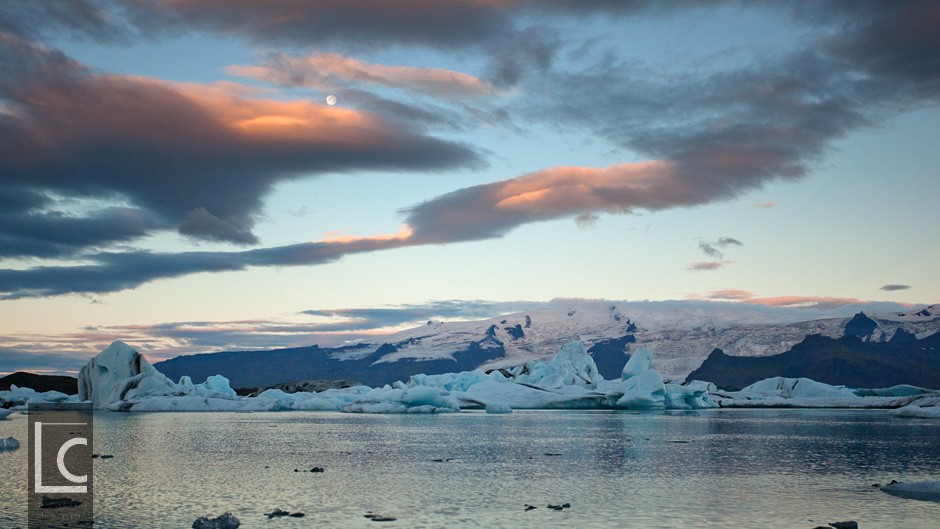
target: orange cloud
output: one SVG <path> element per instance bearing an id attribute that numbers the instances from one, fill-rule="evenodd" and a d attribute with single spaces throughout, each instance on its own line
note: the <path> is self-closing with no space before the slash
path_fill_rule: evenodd
<path id="1" fill-rule="evenodd" d="M 392 234 L 380 234 L 367 237 L 359 237 L 348 235 L 338 231 L 328 232 L 321 241 L 312 241 L 331 244 L 348 244 L 364 242 L 382 242 L 397 241 L 406 242 L 411 238 L 413 231 L 409 226 L 405 225 L 397 232 Z"/>

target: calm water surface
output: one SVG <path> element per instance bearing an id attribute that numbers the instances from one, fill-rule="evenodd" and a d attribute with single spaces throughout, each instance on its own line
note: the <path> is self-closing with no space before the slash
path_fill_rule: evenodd
<path id="1" fill-rule="evenodd" d="M 940 528 L 940 503 L 901 499 L 871 488 L 873 482 L 940 480 L 940 421 L 895 418 L 882 411 L 812 410 L 714 410 L 705 412 L 524 411 L 502 416 L 471 412 L 429 416 L 391 416 L 326 413 L 191 413 L 142 414 L 98 413 L 95 420 L 95 451 L 116 456 L 95 462 L 96 528 L 189 528 L 196 517 L 232 511 L 245 528 L 356 527 L 624 527 L 663 528 L 714 527 L 809 528 L 840 520 L 857 520 L 862 528 Z M 0 528 L 25 527 L 26 417 L 18 415 L 0 423 L 0 437 L 15 436 L 25 445 L 15 452 L 0 453 Z M 277 508 L 306 513 L 306 517 L 268 520 L 263 514 Z M 398 519 L 383 525 L 362 517 L 370 511 Z M 547 503 L 572 505 L 561 513 L 546 508 Z M 325 473 L 293 472 L 323 466 Z M 539 507 L 526 513 L 525 503 Z"/>

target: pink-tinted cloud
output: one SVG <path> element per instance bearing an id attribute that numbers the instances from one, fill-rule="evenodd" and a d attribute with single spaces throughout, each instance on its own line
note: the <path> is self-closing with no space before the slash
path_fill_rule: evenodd
<path id="1" fill-rule="evenodd" d="M 468 74 L 448 69 L 405 66 L 392 66 L 365 62 L 336 53 L 314 53 L 304 58 L 276 52 L 268 57 L 263 66 L 232 66 L 227 69 L 229 73 L 290 87 L 309 87 L 327 91 L 339 89 L 352 85 L 380 85 L 419 92 L 437 97 L 450 98 L 477 97 L 495 94 L 496 90 L 488 83 Z"/>
<path id="2" fill-rule="evenodd" d="M 785 296 L 754 298 L 744 300 L 746 303 L 777 307 L 806 308 L 814 308 L 825 309 L 838 308 L 846 305 L 867 303 L 866 301 L 856 298 L 846 298 L 823 296 L 806 296 L 791 295 Z"/>
<path id="3" fill-rule="evenodd" d="M 412 229 L 415 242 L 432 243 L 474 240 L 498 237 L 523 224 L 591 213 L 627 213 L 640 209 L 657 210 L 696 201 L 674 176 L 672 164 L 663 160 L 649 162 L 620 164 L 602 168 L 570 166 L 555 167 L 509 179 L 462 189 L 440 196 L 405 210 L 407 223 Z"/>
<path id="4" fill-rule="evenodd" d="M 771 208 L 775 207 L 776 203 L 772 201 L 769 201 L 761 203 L 756 203 L 752 204 L 752 207 L 761 208 Z"/>
<path id="5" fill-rule="evenodd" d="M 737 289 L 724 289 L 710 292 L 705 298 L 713 300 L 734 301 L 748 300 L 753 298 L 754 296 L 753 292 Z"/>
<path id="6" fill-rule="evenodd" d="M 723 260 L 721 261 L 714 261 L 696 262 L 689 265 L 687 269 L 691 271 L 712 271 L 721 269 L 730 264 L 734 262 L 730 260 Z"/>

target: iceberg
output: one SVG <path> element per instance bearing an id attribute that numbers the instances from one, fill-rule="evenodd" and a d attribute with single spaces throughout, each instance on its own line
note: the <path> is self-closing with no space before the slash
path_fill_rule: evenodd
<path id="1" fill-rule="evenodd" d="M 881 487 L 882 491 L 887 493 L 908 499 L 915 499 L 936 501 L 940 501 L 940 481 L 922 481 L 924 482 L 899 483 L 895 483 Z"/>
<path id="2" fill-rule="evenodd" d="M 9 390 L 0 391 L 0 420 L 4 419 L 14 410 L 19 410 L 24 409 L 30 403 L 45 403 L 78 402 L 77 396 L 70 396 L 58 391 L 54 391 L 38 392 L 30 388 L 22 388 L 12 384 Z"/>
<path id="3" fill-rule="evenodd" d="M 19 441 L 13 437 L 9 437 L 4 439 L 0 439 L 0 451 L 5 451 L 18 449 L 20 445 Z"/>
<path id="4" fill-rule="evenodd" d="M 557 355 L 547 362 L 530 361 L 520 366 L 486 373 L 479 370 L 438 375 L 414 375 L 407 381 L 376 388 L 357 386 L 313 392 L 287 393 L 279 389 L 269 389 L 253 397 L 238 397 L 224 376 L 216 375 L 197 385 L 185 376 L 175 383 L 151 366 L 142 355 L 126 344 L 115 342 L 83 367 L 79 376 L 79 399 L 91 401 L 96 409 L 119 411 L 270 411 L 295 410 L 338 411 L 356 413 L 449 413 L 468 408 L 484 409 L 489 413 L 510 413 L 516 409 L 602 408 L 615 409 L 704 409 L 718 406 L 710 397 L 706 383 L 678 384 L 666 383 L 661 374 L 652 369 L 653 351 L 639 349 L 625 366 L 621 380 L 605 381 L 581 342 L 575 341 L 562 346 Z"/>
<path id="5" fill-rule="evenodd" d="M 905 405 L 895 410 L 893 414 L 899 417 L 920 418 L 931 418 L 940 419 L 940 393 L 934 393 L 932 394 L 925 394 L 916 398 Z"/>
<path id="6" fill-rule="evenodd" d="M 806 408 L 876 408 L 897 409 L 895 413 L 901 416 L 938 417 L 940 413 L 934 413 L 935 409 L 940 410 L 940 392 L 904 385 L 876 389 L 860 388 L 850 388 L 822 383 L 806 378 L 794 378 L 774 377 L 757 382 L 738 391 L 723 391 L 715 389 L 709 390 L 715 401 L 722 407 L 783 407 Z"/>

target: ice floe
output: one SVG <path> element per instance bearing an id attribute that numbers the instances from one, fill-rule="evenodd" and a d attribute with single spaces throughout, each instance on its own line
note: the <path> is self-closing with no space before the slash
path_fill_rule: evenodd
<path id="1" fill-rule="evenodd" d="M 931 390 L 905 385 L 876 389 L 858 388 L 849 388 L 839 385 L 831 385 L 804 378 L 794 378 L 774 377 L 757 382 L 738 391 L 711 390 L 712 397 L 722 407 L 782 407 L 805 408 L 899 408 L 918 403 L 926 408 L 940 405 L 940 393 Z M 929 415 L 933 411 L 929 411 L 924 414 Z"/>
<path id="2" fill-rule="evenodd" d="M 921 481 L 923 482 L 899 483 L 894 483 L 881 487 L 881 490 L 890 494 L 909 499 L 918 499 L 925 500 L 940 501 L 940 481 Z"/>

